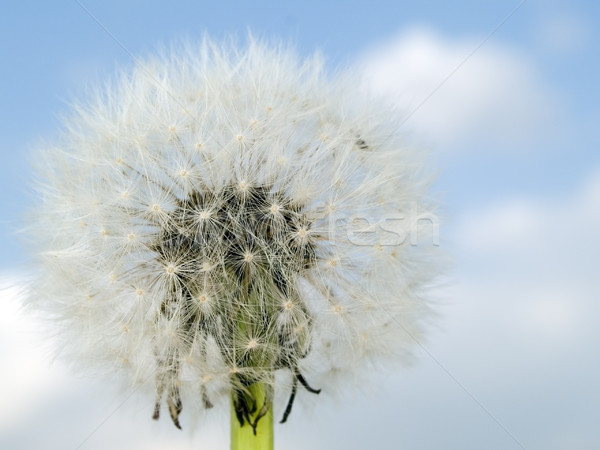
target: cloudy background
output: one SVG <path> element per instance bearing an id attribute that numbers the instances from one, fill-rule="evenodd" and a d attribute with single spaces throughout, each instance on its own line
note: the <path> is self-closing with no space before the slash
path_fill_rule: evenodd
<path id="1" fill-rule="evenodd" d="M 278 449 L 521 449 L 600 449 L 600 350 L 600 283 L 599 278 L 600 230 L 600 57 L 600 6 L 590 1 L 394 1 L 302 2 L 301 7 L 266 1 L 238 2 L 124 1 L 3 2 L 0 8 L 0 155 L 0 285 L 0 449 L 228 449 L 227 413 L 208 422 L 193 435 L 176 430 L 167 420 L 150 421 L 151 406 L 138 399 L 114 396 L 110 386 L 72 374 L 61 362 L 52 362 L 37 321 L 19 313 L 20 283 L 27 274 L 27 254 L 15 243 L 23 210 L 30 203 L 28 154 L 42 140 L 56 137 L 60 115 L 68 111 L 67 101 L 95 81 L 113 74 L 115 67 L 132 65 L 130 54 L 139 55 L 178 37 L 199 38 L 205 31 L 218 38 L 233 32 L 243 37 L 248 30 L 292 40 L 303 56 L 321 48 L 332 68 L 351 65 L 363 71 L 368 88 L 394 99 L 407 113 L 401 128 L 419 145 L 432 151 L 432 164 L 441 171 L 435 186 L 445 205 L 439 245 L 455 258 L 450 284 L 439 293 L 441 317 L 424 347 L 417 348 L 418 364 L 400 372 L 372 375 L 377 389 L 347 397 L 344 403 L 316 405 L 313 410 L 296 409 L 288 424 L 275 428 Z"/>

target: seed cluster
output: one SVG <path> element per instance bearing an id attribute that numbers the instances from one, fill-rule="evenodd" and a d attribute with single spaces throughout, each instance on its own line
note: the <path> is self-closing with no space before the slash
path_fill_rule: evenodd
<path id="1" fill-rule="evenodd" d="M 311 391 L 299 372 L 298 363 L 309 352 L 311 320 L 309 312 L 296 291 L 296 278 L 315 263 L 314 235 L 310 233 L 310 222 L 302 211 L 302 205 L 293 202 L 269 186 L 253 186 L 246 182 L 226 187 L 219 192 L 192 192 L 178 203 L 153 247 L 159 261 L 172 276 L 168 292 L 159 314 L 169 321 L 182 314 L 177 322 L 183 324 L 177 344 L 163 349 L 163 355 L 157 355 L 159 365 L 167 376 L 158 380 L 158 396 L 154 414 L 157 419 L 162 393 L 169 380 L 178 379 L 177 371 L 180 366 L 181 341 L 187 343 L 210 340 L 216 344 L 225 363 L 231 370 L 234 402 L 240 423 L 244 424 L 257 407 L 247 388 L 252 384 L 272 377 L 276 369 L 289 369 Z M 181 405 L 177 385 L 168 388 L 167 401 L 172 418 L 177 426 Z M 207 395 L 203 392 L 205 406 L 212 405 Z"/>

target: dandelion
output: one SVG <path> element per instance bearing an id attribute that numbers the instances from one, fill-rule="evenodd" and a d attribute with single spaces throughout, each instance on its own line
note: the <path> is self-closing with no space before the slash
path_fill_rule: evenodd
<path id="1" fill-rule="evenodd" d="M 418 337 L 428 307 L 424 295 L 436 271 L 429 247 L 405 240 L 385 246 L 380 233 L 403 236 L 413 228 L 410 220 L 383 227 L 386 220 L 416 209 L 432 214 L 425 197 L 427 186 L 420 151 L 404 146 L 389 108 L 359 92 L 351 76 L 328 78 L 318 57 L 299 62 L 290 50 L 253 41 L 240 50 L 233 44 L 218 46 L 207 39 L 200 46 L 181 49 L 143 63 L 95 93 L 89 102 L 75 107 L 59 145 L 39 152 L 39 203 L 35 209 L 31 235 L 40 263 L 30 303 L 48 314 L 61 331 L 57 337 L 63 355 L 82 369 L 122 370 L 135 383 L 154 385 L 153 416 L 157 420 L 165 409 L 178 429 L 184 408 L 210 409 L 214 404 L 230 402 L 232 413 L 232 448 L 272 448 L 273 403 L 281 410 L 281 423 L 288 419 L 296 399 L 331 391 L 354 373 L 369 373 L 378 361 L 405 355 Z M 375 239 L 364 239 L 348 227 L 356 217 L 376 228 Z"/>

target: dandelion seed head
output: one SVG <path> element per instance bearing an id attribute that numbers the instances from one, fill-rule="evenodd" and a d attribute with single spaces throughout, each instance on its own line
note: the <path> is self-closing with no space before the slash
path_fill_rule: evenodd
<path id="1" fill-rule="evenodd" d="M 81 367 L 109 371 L 117 367 L 134 382 L 155 379 L 156 396 L 178 385 L 187 406 L 228 402 L 232 393 L 244 393 L 253 382 L 264 382 L 275 394 L 290 387 L 279 379 L 278 372 L 314 379 L 322 390 L 334 390 L 361 371 L 368 376 L 378 360 L 409 353 L 413 343 L 406 338 L 405 328 L 418 337 L 428 310 L 427 292 L 438 271 L 433 246 L 413 245 L 410 238 L 392 247 L 382 240 L 362 242 L 360 234 L 344 228 L 349 218 L 363 218 L 373 225 L 398 216 L 398 212 L 418 210 L 430 217 L 436 211 L 430 206 L 422 152 L 407 145 L 398 133 L 395 114 L 383 103 L 361 93 L 353 76 L 330 77 L 318 57 L 300 61 L 290 49 L 253 41 L 241 49 L 230 43 L 222 46 L 206 41 L 198 47 L 190 46 L 140 64 L 75 109 L 59 146 L 39 151 L 40 203 L 35 207 L 32 237 L 40 257 L 40 275 L 31 288 L 31 304 L 48 312 L 60 330 L 59 344 Z M 209 402 L 196 401 L 192 394 L 210 381 Z"/>

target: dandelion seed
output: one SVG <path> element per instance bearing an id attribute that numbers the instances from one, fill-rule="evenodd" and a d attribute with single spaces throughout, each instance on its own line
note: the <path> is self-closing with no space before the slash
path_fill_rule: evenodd
<path id="1" fill-rule="evenodd" d="M 344 385 L 345 375 L 371 372 L 377 359 L 404 354 L 411 349 L 401 322 L 417 337 L 427 310 L 426 290 L 437 273 L 432 247 L 406 241 L 391 249 L 383 241 L 361 245 L 337 225 L 352 216 L 381 224 L 401 211 L 417 210 L 430 216 L 421 152 L 406 145 L 395 132 L 397 124 L 387 106 L 358 92 L 352 77 L 328 78 L 317 58 L 299 62 L 290 51 L 252 41 L 245 49 L 210 44 L 176 51 L 173 56 L 136 68 L 87 106 L 81 105 L 69 122 L 62 145 L 39 152 L 40 202 L 35 209 L 32 238 L 40 255 L 40 276 L 31 287 L 31 304 L 50 313 L 62 333 L 60 345 L 84 367 L 123 371 L 135 383 L 142 379 L 155 380 L 149 408 L 156 420 L 165 406 L 176 428 L 187 420 L 186 409 L 208 409 L 217 402 L 232 405 L 234 443 L 271 426 L 276 391 L 288 397 L 281 422 L 287 421 L 295 401 L 316 401 L 318 392 L 329 392 Z M 293 386 L 281 381 L 280 372 L 289 374 Z"/>
<path id="2" fill-rule="evenodd" d="M 280 211 L 281 208 L 280 207 L 278 204 L 275 203 L 270 206 L 269 210 L 272 215 L 277 215 Z"/>
<path id="3" fill-rule="evenodd" d="M 203 210 L 198 213 L 198 218 L 203 221 L 210 219 L 211 215 L 211 212 L 207 210 Z"/>

